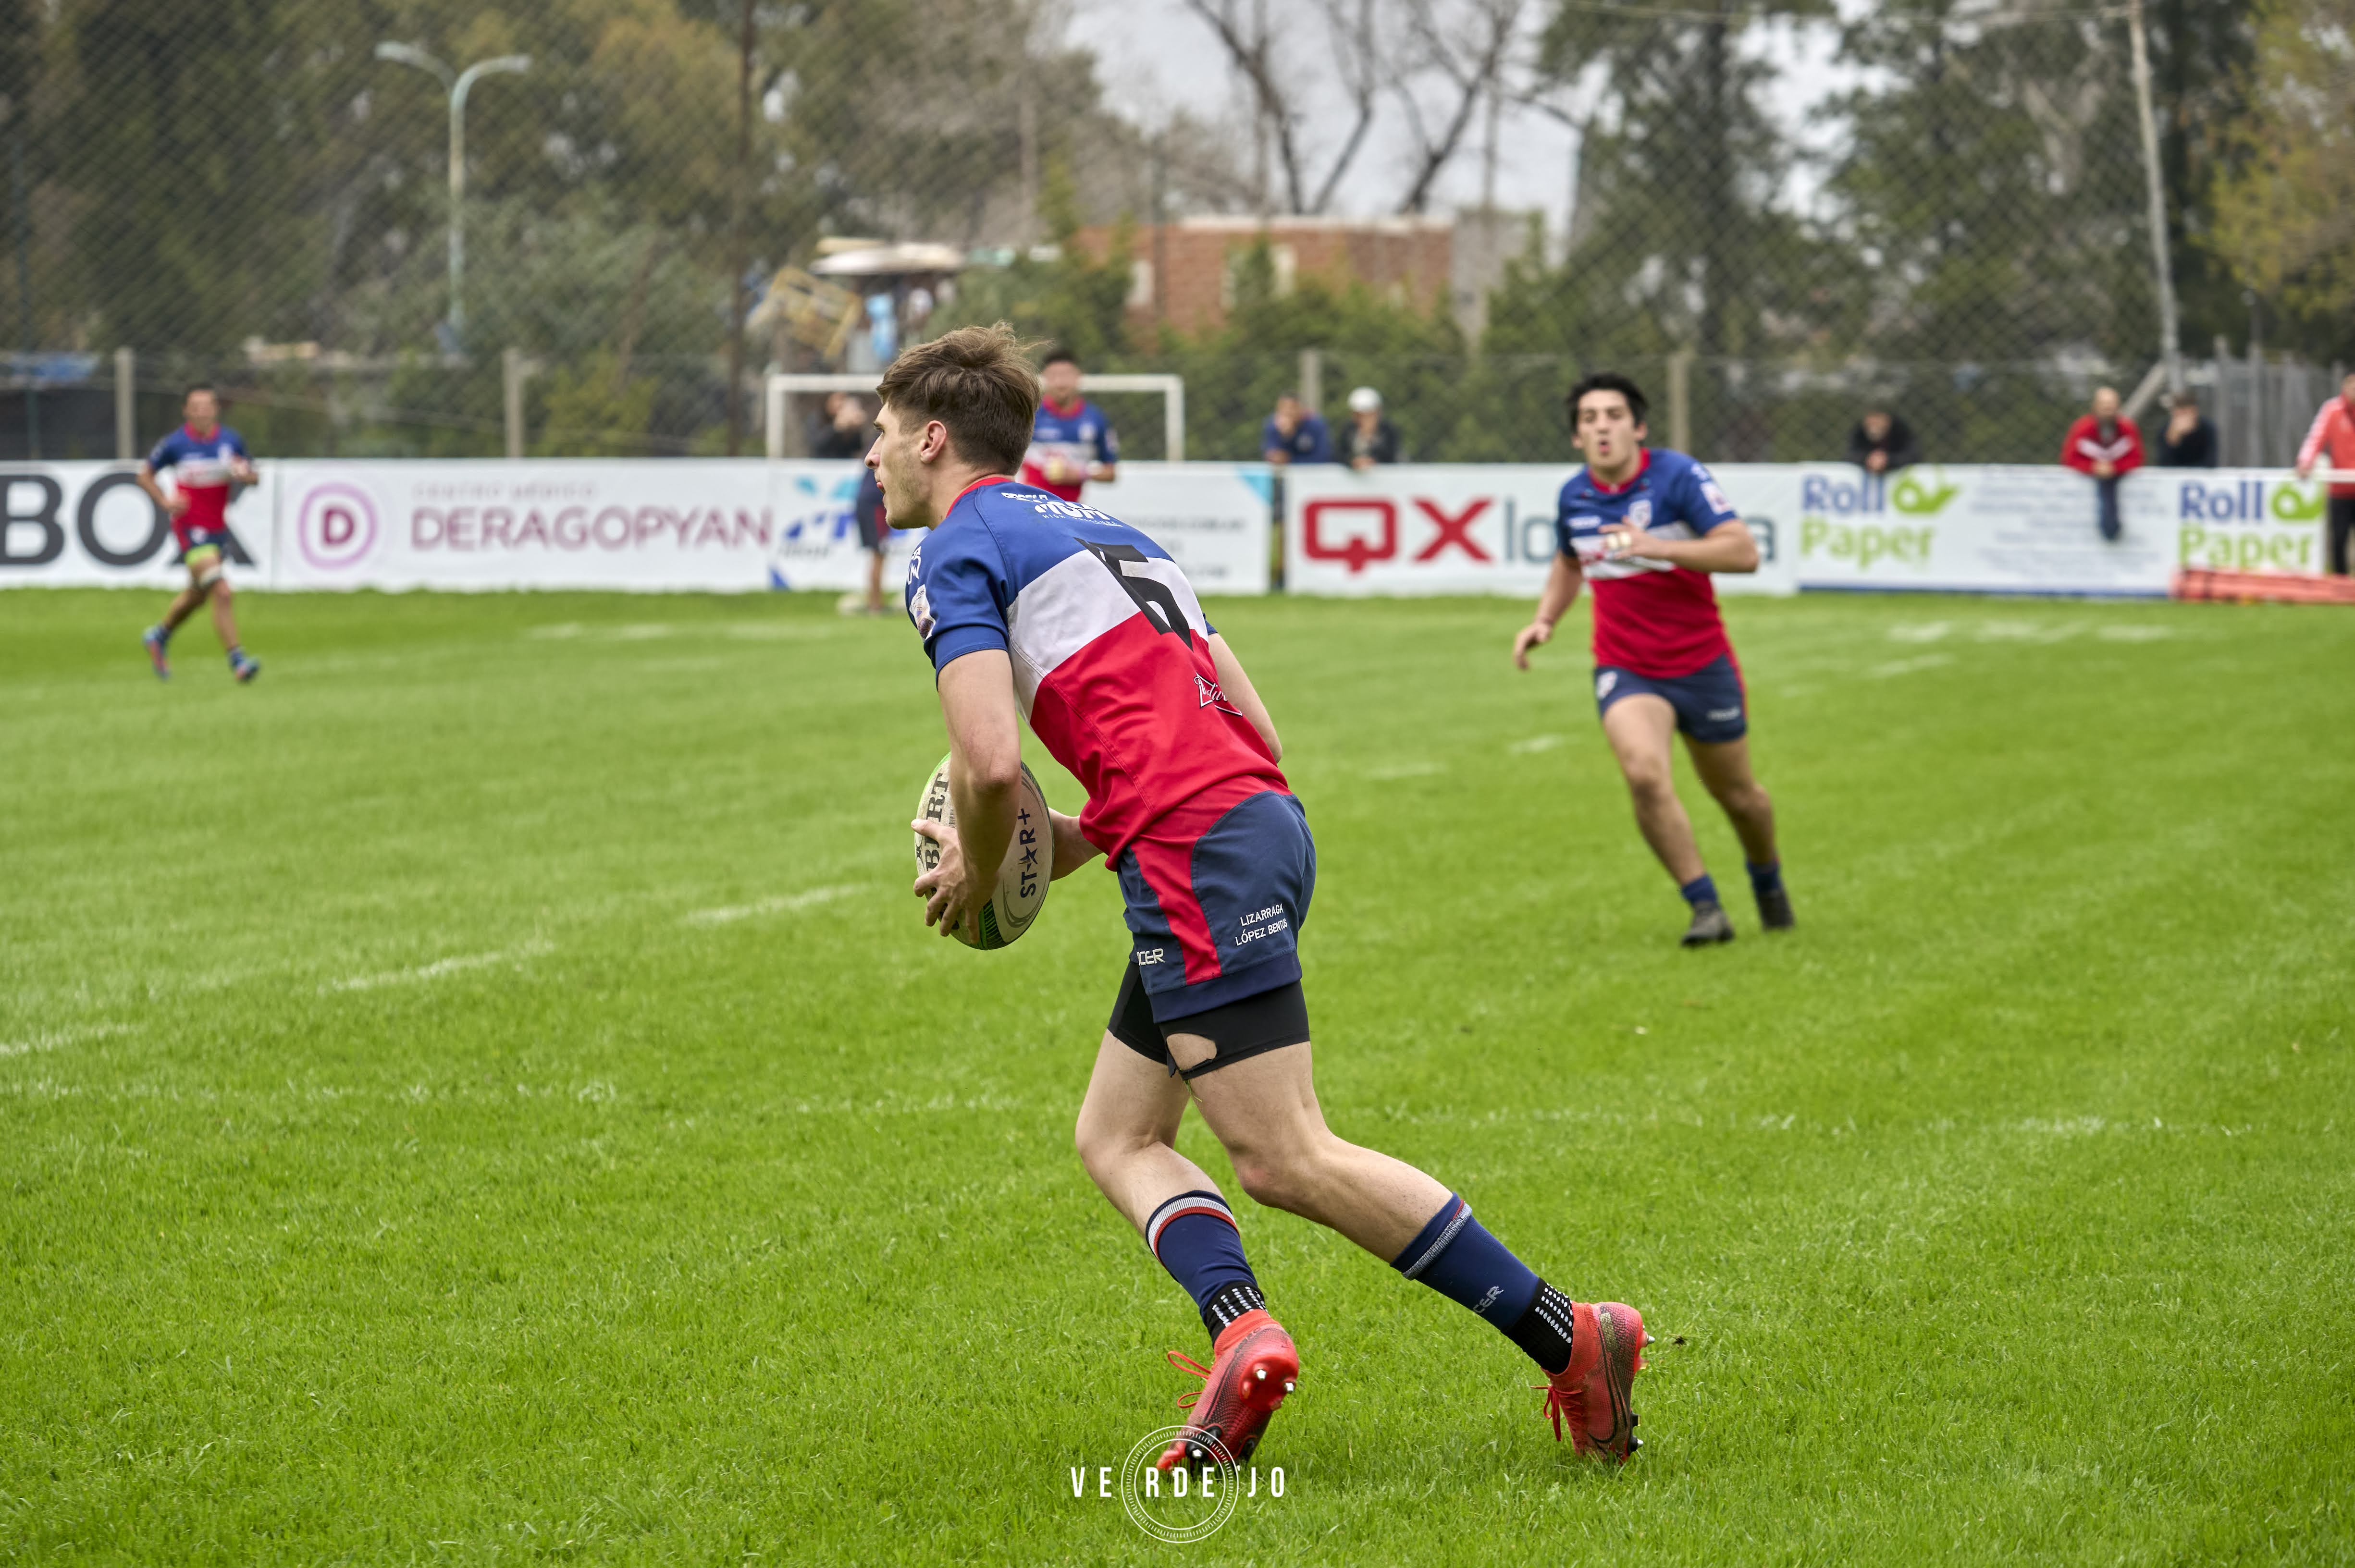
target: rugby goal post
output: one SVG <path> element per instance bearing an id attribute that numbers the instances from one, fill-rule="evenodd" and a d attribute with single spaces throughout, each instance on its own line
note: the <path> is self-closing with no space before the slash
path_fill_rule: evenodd
<path id="1" fill-rule="evenodd" d="M 765 382 L 764 416 L 767 457 L 781 461 L 785 455 L 789 396 L 793 394 L 842 391 L 873 392 L 879 381 L 879 373 L 770 373 Z M 1185 427 L 1185 378 L 1174 373 L 1083 375 L 1082 391 L 1159 394 L 1163 403 L 1167 461 L 1184 461 Z"/>

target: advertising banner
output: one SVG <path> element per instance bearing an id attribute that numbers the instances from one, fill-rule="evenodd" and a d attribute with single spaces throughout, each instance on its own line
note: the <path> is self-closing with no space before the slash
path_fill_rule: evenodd
<path id="1" fill-rule="evenodd" d="M 473 589 L 545 588 L 750 590 L 769 586 L 773 568 L 794 562 L 795 526 L 810 517 L 780 514 L 775 491 L 798 499 L 791 474 L 773 475 L 766 462 L 591 461 L 314 461 L 280 464 L 282 550 L 272 587 L 295 588 Z"/>
<path id="2" fill-rule="evenodd" d="M 2328 497 L 2324 483 L 2299 482 L 2279 471 L 2159 471 L 2150 476 L 2173 530 L 2175 565 L 2182 567 L 2277 575 L 2316 575 L 2326 570 L 2325 522 Z"/>
<path id="3" fill-rule="evenodd" d="M 1799 494 L 1797 568 L 1803 587 L 2164 595 L 2171 574 L 2175 542 L 2158 487 L 2137 474 L 2120 488 L 2121 536 L 2110 542 L 2098 534 L 2094 482 L 2061 466 L 1917 466 L 1891 478 L 1866 474 L 1851 464 L 1803 466 Z"/>
<path id="4" fill-rule="evenodd" d="M 1271 589 L 1273 468 L 1263 462 L 1123 462 L 1112 485 L 1089 484 L 1082 499 L 1149 535 L 1170 555 L 1199 594 L 1266 594 Z"/>
<path id="5" fill-rule="evenodd" d="M 291 588 L 579 588 L 741 591 L 765 588 L 858 589 L 866 580 L 854 506 L 861 466 L 851 462 L 580 460 L 538 461 L 308 462 L 282 464 L 282 568 L 272 585 Z M 1263 464 L 1123 464 L 1117 484 L 1092 487 L 1087 498 L 1162 542 L 1202 592 L 1263 593 L 1268 589 L 1268 508 Z M 896 531 L 887 540 L 886 580 L 895 591 L 916 535 Z"/>
<path id="6" fill-rule="evenodd" d="M 2090 478 L 2056 466 L 1916 467 L 1891 480 L 1867 477 L 1849 465 L 1809 465 L 1800 482 L 1797 568 L 1804 587 L 2163 596 L 2179 566 L 2312 574 L 2321 569 L 2322 486 L 2297 482 L 2279 471 L 2143 469 L 2120 485 L 2121 537 L 2112 542 L 2098 534 L 2095 484 Z"/>
<path id="7" fill-rule="evenodd" d="M 108 462 L 0 463 L 0 586 L 131 586 L 176 589 L 185 583 L 167 516 L 134 482 L 135 465 Z M 241 490 L 226 511 L 230 536 L 225 549 L 231 570 L 242 580 L 260 585 L 274 567 L 272 530 L 277 474 L 273 464 L 260 469 L 261 484 Z"/>
<path id="8" fill-rule="evenodd" d="M 231 575 L 245 588 L 663 590 L 854 589 L 865 581 L 853 507 L 857 463 L 706 460 L 264 461 L 260 481 L 229 503 Z M 2307 576 L 2322 570 L 2325 488 L 2275 471 L 2141 470 L 2121 486 L 2122 538 L 2098 536 L 2093 482 L 2058 466 L 1920 466 L 1884 481 L 1845 464 L 1726 465 L 1712 472 L 1761 540 L 1761 571 L 1715 578 L 1721 593 L 1827 588 L 2163 595 L 2179 567 Z M 1295 469 L 1286 475 L 1285 570 L 1292 591 L 1336 595 L 1487 593 L 1535 598 L 1552 558 L 1555 498 L 1571 468 L 1554 465 L 1416 465 L 1359 472 L 1338 465 Z M 0 586 L 179 586 L 169 522 L 121 463 L 0 464 Z M 1124 463 L 1117 483 L 1091 486 L 1086 500 L 1156 537 L 1206 595 L 1267 592 L 1272 471 L 1263 463 Z M 886 580 L 897 585 L 912 536 L 893 537 Z"/>
<path id="9" fill-rule="evenodd" d="M 1286 584 L 1288 591 L 1350 596 L 1490 593 L 1534 599 L 1541 589 L 1555 550 L 1554 523 L 1560 489 L 1574 471 L 1572 465 L 1401 465 L 1359 471 L 1337 464 L 1291 468 L 1286 474 Z M 1787 465 L 1712 465 L 1710 471 L 1758 538 L 1762 559 L 1757 574 L 1720 575 L 1713 580 L 1720 592 L 1795 592 L 1789 549 L 1799 471 Z"/>

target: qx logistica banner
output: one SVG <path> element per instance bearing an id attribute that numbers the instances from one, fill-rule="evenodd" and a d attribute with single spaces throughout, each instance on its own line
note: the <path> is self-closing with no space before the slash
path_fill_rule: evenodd
<path id="1" fill-rule="evenodd" d="M 1798 589 L 1917 590 L 2160 597 L 2180 567 L 2305 575 L 2321 571 L 2324 488 L 2274 471 L 2143 470 L 2127 477 L 2121 489 L 2122 538 L 2104 541 L 2097 528 L 2094 482 L 2061 466 L 1920 466 L 1883 478 L 1846 464 L 1723 465 L 1710 471 L 1760 539 L 1760 572 L 1714 578 L 1719 592 L 1790 592 Z M 1535 598 L 1551 562 L 1556 497 L 1572 465 L 1432 465 L 1372 470 L 1295 469 L 1287 476 L 1286 585 L 1291 591 L 1335 595 L 1494 593 Z"/>

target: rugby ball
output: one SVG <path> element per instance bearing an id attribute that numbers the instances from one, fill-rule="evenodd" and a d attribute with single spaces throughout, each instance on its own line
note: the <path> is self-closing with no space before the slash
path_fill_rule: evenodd
<path id="1" fill-rule="evenodd" d="M 959 927 L 952 935 L 968 946 L 990 950 L 1010 945 L 1028 929 L 1043 904 L 1052 874 L 1053 838 L 1046 804 L 1035 776 L 1025 763 L 1018 793 L 1016 830 L 999 870 L 996 888 L 977 914 L 978 937 Z M 949 784 L 950 758 L 944 756 L 923 787 L 916 812 L 917 818 L 955 827 L 956 816 Z M 932 870 L 939 863 L 940 845 L 920 832 L 912 834 L 918 872 Z"/>

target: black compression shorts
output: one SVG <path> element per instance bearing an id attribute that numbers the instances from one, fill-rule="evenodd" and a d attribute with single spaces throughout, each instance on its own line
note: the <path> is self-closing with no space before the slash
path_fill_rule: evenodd
<path id="1" fill-rule="evenodd" d="M 1144 1056 L 1190 1080 L 1201 1075 L 1263 1053 L 1310 1041 L 1310 1033 L 1302 987 L 1298 980 L 1196 1013 L 1156 1023 L 1134 957 L 1126 966 L 1107 1028 L 1114 1036 Z M 1190 1069 L 1178 1069 L 1169 1053 L 1165 1033 L 1196 1034 L 1212 1042 L 1215 1054 Z"/>

